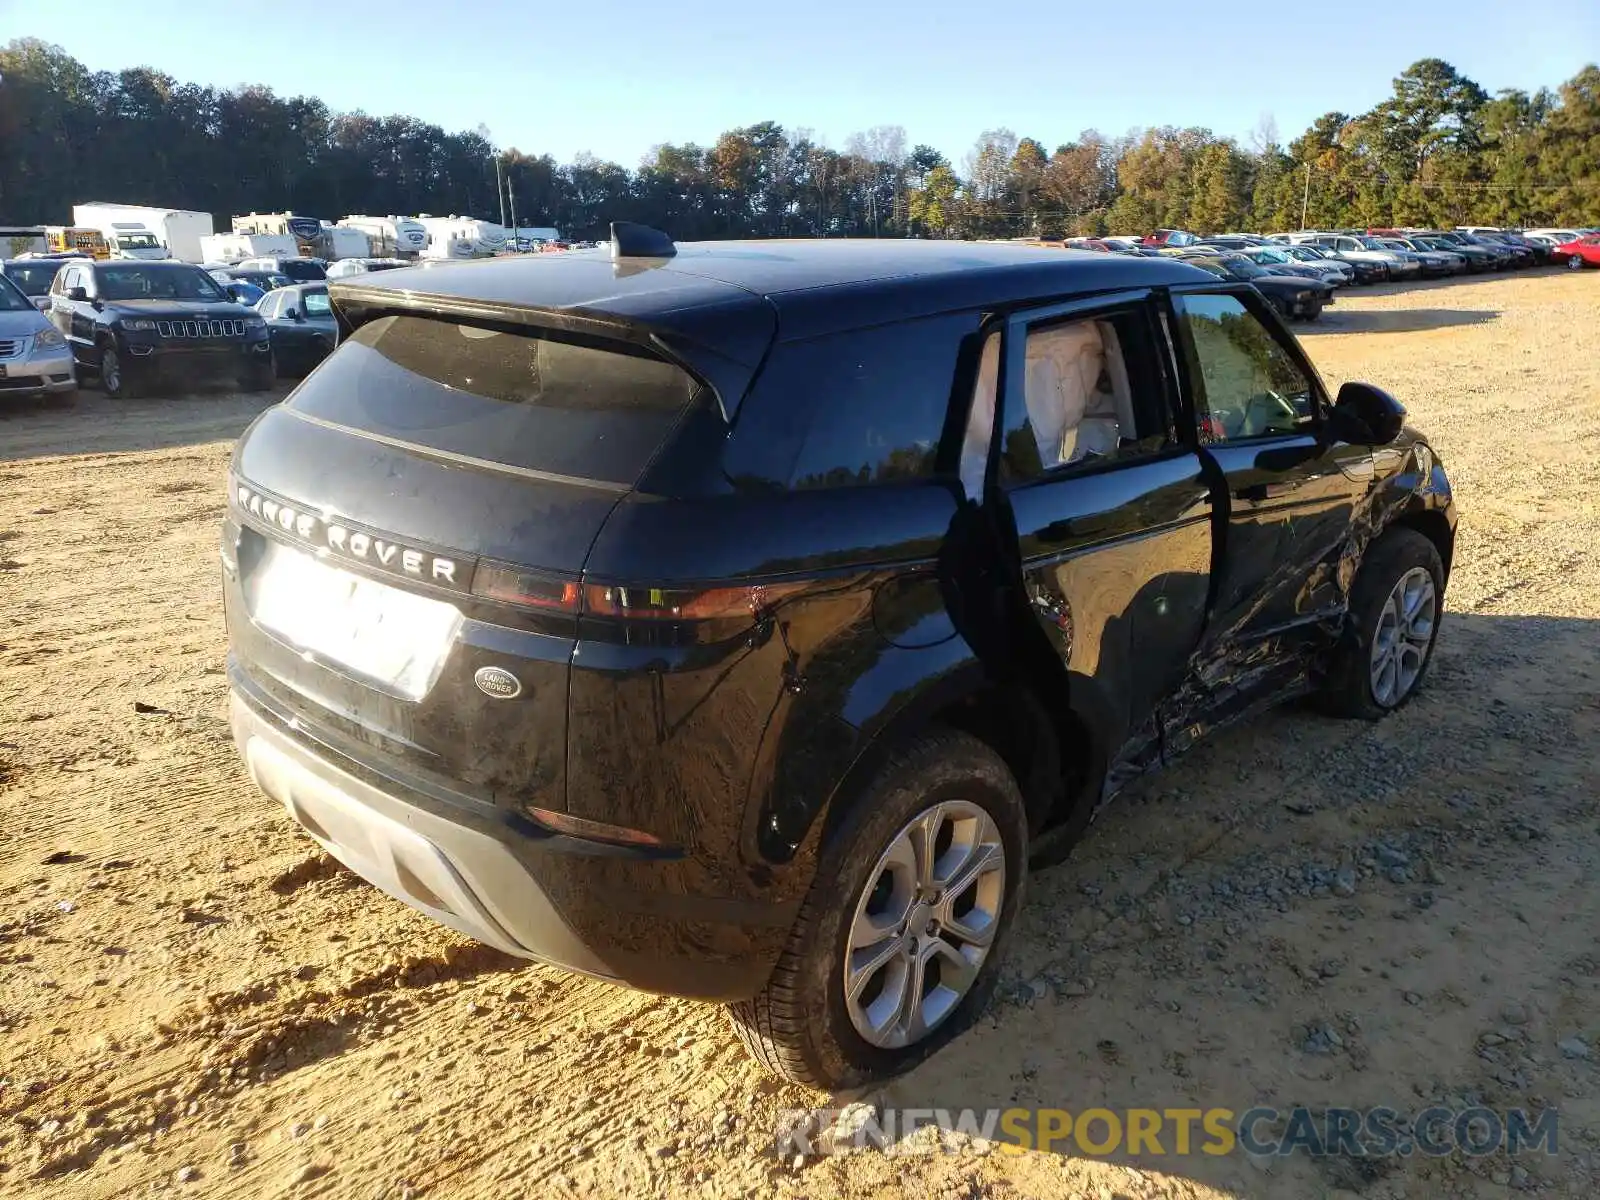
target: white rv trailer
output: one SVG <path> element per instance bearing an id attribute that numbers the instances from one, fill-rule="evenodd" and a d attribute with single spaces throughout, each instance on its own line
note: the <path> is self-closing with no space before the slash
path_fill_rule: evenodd
<path id="1" fill-rule="evenodd" d="M 233 265 L 250 258 L 263 257 L 293 257 L 299 254 L 295 238 L 286 234 L 264 234 L 225 233 L 210 235 L 201 239 L 202 262 L 221 262 Z"/>
<path id="2" fill-rule="evenodd" d="M 417 220 L 428 232 L 430 242 L 420 255 L 425 258 L 460 259 L 491 256 L 507 247 L 508 231 L 497 223 L 461 216 L 434 217 L 423 213 Z"/>
<path id="3" fill-rule="evenodd" d="M 337 222 L 338 226 L 356 229 L 371 238 L 371 255 L 378 257 L 412 258 L 420 255 L 428 245 L 428 230 L 415 219 L 402 216 L 378 216 L 350 215 Z"/>
<path id="4" fill-rule="evenodd" d="M 324 223 L 319 236 L 319 242 L 322 248 L 319 256 L 329 262 L 350 258 L 369 258 L 373 253 L 371 239 L 364 231 L 349 227 Z"/>

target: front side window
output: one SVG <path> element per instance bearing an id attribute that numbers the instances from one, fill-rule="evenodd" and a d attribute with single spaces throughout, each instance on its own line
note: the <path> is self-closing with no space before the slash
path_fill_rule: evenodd
<path id="1" fill-rule="evenodd" d="M 1201 434 L 1206 441 L 1234 441 L 1260 437 L 1292 435 L 1313 431 L 1315 424 L 1315 405 L 1311 384 L 1303 369 L 1237 295 L 1189 295 L 1182 298 L 1180 311 L 1191 354 L 1191 374 L 1204 393 Z"/>
<path id="2" fill-rule="evenodd" d="M 323 317 L 331 314 L 331 307 L 326 290 L 308 290 L 302 293 L 302 297 L 304 314 L 309 317 Z"/>
<path id="3" fill-rule="evenodd" d="M 1007 482 L 1020 482 L 1057 469 L 1100 466 L 1153 453 L 1172 444 L 1157 350 L 1145 309 L 1135 308 L 1032 326 L 1026 331 L 1020 397 L 1014 383 L 1008 385 L 1001 448 L 1002 476 Z"/>

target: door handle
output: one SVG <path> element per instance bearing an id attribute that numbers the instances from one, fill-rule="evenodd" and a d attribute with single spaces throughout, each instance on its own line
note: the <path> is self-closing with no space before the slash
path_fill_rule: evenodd
<path id="1" fill-rule="evenodd" d="M 1233 494 L 1236 499 L 1247 501 L 1259 501 L 1291 495 L 1295 490 L 1295 484 L 1283 482 L 1257 484 L 1233 490 Z"/>

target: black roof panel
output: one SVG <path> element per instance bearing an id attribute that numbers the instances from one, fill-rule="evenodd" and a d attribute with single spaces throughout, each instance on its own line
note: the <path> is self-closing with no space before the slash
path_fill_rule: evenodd
<path id="1" fill-rule="evenodd" d="M 1130 288 L 1214 281 L 1214 277 L 1179 261 L 1012 244 L 890 239 L 812 239 L 679 243 L 676 257 L 611 260 L 609 248 L 498 258 L 417 270 L 395 270 L 330 284 L 336 304 L 342 294 L 370 303 L 380 293 L 402 293 L 406 303 L 424 306 L 429 296 L 529 309 L 552 310 L 645 326 L 688 337 L 740 362 L 763 351 L 741 337 L 729 340 L 717 334 L 718 324 L 753 332 L 751 307 L 776 314 L 778 335 L 787 340 L 960 309 L 1000 307 L 1035 300 Z"/>

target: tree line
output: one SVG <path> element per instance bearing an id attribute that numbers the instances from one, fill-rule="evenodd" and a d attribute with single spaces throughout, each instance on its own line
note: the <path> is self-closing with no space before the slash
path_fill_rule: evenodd
<path id="1" fill-rule="evenodd" d="M 1362 115 L 1329 112 L 1285 144 L 1268 118 L 1244 143 L 1202 128 L 1162 126 L 1111 138 L 1091 129 L 1057 145 L 1005 129 L 987 130 L 959 164 L 892 125 L 868 129 L 834 150 L 807 131 L 764 122 L 724 132 L 712 146 L 659 144 L 633 169 L 585 154 L 568 163 L 519 149 L 496 150 L 484 130 L 452 133 L 412 117 L 335 113 L 315 97 L 280 97 L 262 85 L 223 89 L 181 82 L 148 67 L 93 73 L 58 47 L 22 38 L 0 48 L 0 218 L 9 223 L 65 223 L 74 203 L 94 200 L 210 211 L 224 229 L 231 215 L 287 209 L 311 215 L 460 213 L 498 220 L 506 192 L 522 225 L 556 226 L 571 236 L 599 236 L 611 219 L 637 220 L 666 230 L 679 239 L 787 236 L 1004 237 L 1147 232 L 1159 226 L 1208 231 L 1313 227 L 1600 224 L 1600 68 L 1589 64 L 1555 90 L 1489 92 L 1441 59 L 1422 59 L 1396 76 L 1392 95 Z"/>

